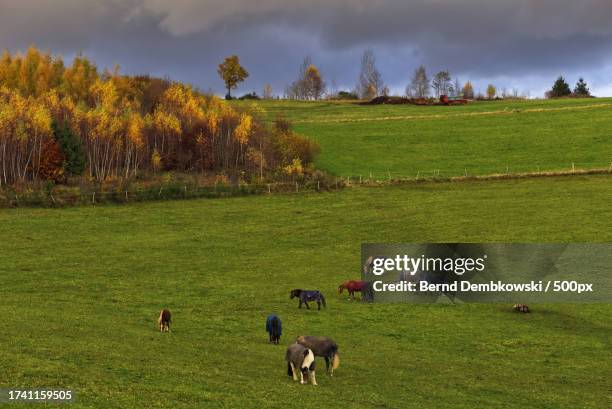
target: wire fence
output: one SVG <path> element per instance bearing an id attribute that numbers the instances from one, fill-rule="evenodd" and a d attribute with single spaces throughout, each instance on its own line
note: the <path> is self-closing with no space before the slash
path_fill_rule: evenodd
<path id="1" fill-rule="evenodd" d="M 396 172 L 370 172 L 364 175 L 328 177 L 321 180 L 313 180 L 265 183 L 242 183 L 234 185 L 218 184 L 203 186 L 188 184 L 167 184 L 138 188 L 121 189 L 117 188 L 107 190 L 57 186 L 49 189 L 32 189 L 25 191 L 17 191 L 9 189 L 0 189 L 0 207 L 59 207 L 93 205 L 109 203 L 125 203 L 168 200 L 233 197 L 255 195 L 334 191 L 353 186 L 375 186 L 431 182 L 450 182 L 476 180 L 493 180 L 562 176 L 602 174 L 612 174 L 612 162 L 606 167 L 601 166 L 572 163 L 570 167 L 543 170 L 538 167 L 525 168 L 509 167 L 499 172 L 470 172 L 466 166 L 463 174 L 453 171 L 432 170 L 428 171 L 417 171 L 412 175 Z"/>
<path id="2" fill-rule="evenodd" d="M 110 203 L 129 203 L 138 202 L 189 199 L 234 197 L 254 195 L 299 193 L 304 192 L 321 192 L 342 189 L 345 185 L 342 178 L 333 178 L 329 180 L 323 180 L 264 183 L 242 183 L 234 185 L 218 184 L 205 186 L 169 184 L 152 186 L 146 188 L 116 189 L 104 191 L 99 189 L 83 190 L 77 187 L 71 188 L 58 187 L 51 189 L 42 189 L 18 192 L 13 190 L 0 190 L 0 207 L 57 207 L 91 205 Z"/>

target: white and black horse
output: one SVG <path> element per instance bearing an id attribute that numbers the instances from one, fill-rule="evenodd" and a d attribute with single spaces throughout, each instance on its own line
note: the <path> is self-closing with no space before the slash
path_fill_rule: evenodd
<path id="1" fill-rule="evenodd" d="M 317 385 L 315 374 L 315 357 L 313 351 L 297 343 L 294 343 L 288 347 L 286 352 L 287 370 L 288 376 L 292 377 L 294 381 L 298 381 L 298 372 L 299 370 L 301 384 L 305 384 L 304 376 L 306 375 L 313 385 Z"/>

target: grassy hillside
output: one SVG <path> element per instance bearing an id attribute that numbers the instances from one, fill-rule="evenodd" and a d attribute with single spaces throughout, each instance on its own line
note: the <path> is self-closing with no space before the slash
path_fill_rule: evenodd
<path id="1" fill-rule="evenodd" d="M 322 152 L 318 160 L 318 166 L 339 176 L 369 176 L 370 172 L 375 177 L 402 176 L 431 175 L 438 172 L 443 176 L 520 172 L 569 169 L 574 164 L 578 168 L 609 167 L 612 160 L 612 98 L 598 99 L 570 99 L 558 100 L 477 102 L 466 106 L 445 107 L 391 106 L 361 106 L 353 103 L 274 101 L 261 101 L 271 119 L 281 112 L 294 122 L 296 130 L 317 140 L 321 144 Z"/>
<path id="2" fill-rule="evenodd" d="M 428 184 L 411 187 L 357 188 L 335 193 L 170 202 L 56 210 L 36 209 L 0 210 L 1 273 L 0 387 L 69 387 L 77 390 L 77 403 L 70 407 L 139 408 L 169 407 L 294 408 L 350 407 L 355 408 L 457 407 L 602 408 L 609 402 L 612 370 L 605 357 L 611 349 L 610 305 L 535 305 L 531 315 L 514 315 L 507 305 L 364 305 L 349 302 L 334 293 L 339 281 L 359 276 L 359 254 L 361 242 L 460 241 L 541 242 L 612 241 L 612 220 L 609 216 L 612 185 L 608 176 L 513 181 Z M 295 385 L 285 374 L 284 346 L 303 333 L 332 335 L 340 345 L 341 365 L 333 379 L 319 371 L 319 387 Z M 328 297 L 327 311 L 300 311 L 287 294 L 294 287 L 320 288 Z M 268 345 L 264 327 L 265 316 L 274 310 L 283 318 L 284 335 L 280 346 Z M 156 333 L 155 317 L 162 305 L 170 307 L 175 315 L 172 334 Z"/>

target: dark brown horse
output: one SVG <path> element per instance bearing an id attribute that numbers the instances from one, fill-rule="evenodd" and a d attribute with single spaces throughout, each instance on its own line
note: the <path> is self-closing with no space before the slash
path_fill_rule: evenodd
<path id="1" fill-rule="evenodd" d="M 171 312 L 167 309 L 162 309 L 159 316 L 158 320 L 158 324 L 160 328 L 160 332 L 170 332 L 171 314 Z"/>
<path id="2" fill-rule="evenodd" d="M 331 338 L 316 336 L 298 336 L 296 342 L 311 350 L 312 350 L 315 356 L 324 357 L 326 364 L 326 371 L 333 377 L 333 371 L 339 367 L 338 345 Z"/>

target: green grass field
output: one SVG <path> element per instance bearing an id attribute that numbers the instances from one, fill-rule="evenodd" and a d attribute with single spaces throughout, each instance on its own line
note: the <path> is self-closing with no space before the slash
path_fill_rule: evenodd
<path id="1" fill-rule="evenodd" d="M 477 102 L 464 106 L 443 107 L 396 106 L 389 105 L 363 106 L 347 102 L 327 102 L 263 101 L 259 103 L 273 120 L 280 113 L 293 121 L 295 130 L 318 141 L 323 149 L 317 163 L 318 167 L 340 176 L 358 176 L 379 178 L 400 177 L 431 176 L 435 173 L 444 176 L 471 175 L 566 170 L 574 166 L 578 168 L 608 168 L 612 161 L 612 98 L 593 99 L 540 100 Z"/>
<path id="2" fill-rule="evenodd" d="M 338 193 L 284 195 L 60 209 L 26 209 L 0 210 L 0 229 L 2 285 L 0 289 L 0 315 L 3 321 L 0 336 L 0 387 L 70 387 L 78 392 L 74 407 L 118 408 L 193 407 L 230 408 L 480 408 L 610 408 L 612 368 L 609 361 L 612 333 L 610 305 L 532 305 L 533 314 L 513 314 L 509 305 L 370 305 L 350 302 L 334 293 L 338 283 L 359 276 L 359 255 L 361 242 L 604 242 L 612 240 L 611 178 L 602 176 L 350 188 Z M 341 365 L 333 379 L 318 371 L 319 387 L 297 385 L 285 375 L 284 349 L 298 334 L 331 335 L 340 345 Z M 327 296 L 329 309 L 320 312 L 300 310 L 287 294 L 294 287 L 320 288 Z M 322 131 L 323 165 L 338 160 L 338 170 L 367 169 L 355 161 L 343 161 L 329 142 L 333 134 L 322 125 L 309 131 Z M 283 318 L 284 335 L 280 346 L 268 345 L 264 326 L 265 316 L 273 310 Z M 175 313 L 172 334 L 159 334 L 155 327 L 156 314 L 166 305 Z M 610 141 L 579 150 L 584 156 L 600 154 Z M 356 151 L 370 132 L 365 130 L 352 145 Z M 410 156 L 426 161 L 430 150 Z M 344 140 L 352 137 L 346 129 L 338 129 Z M 452 153 L 449 160 L 459 163 L 460 153 Z M 389 132 L 400 132 L 394 121 Z M 510 115 L 494 121 L 512 120 Z"/>

